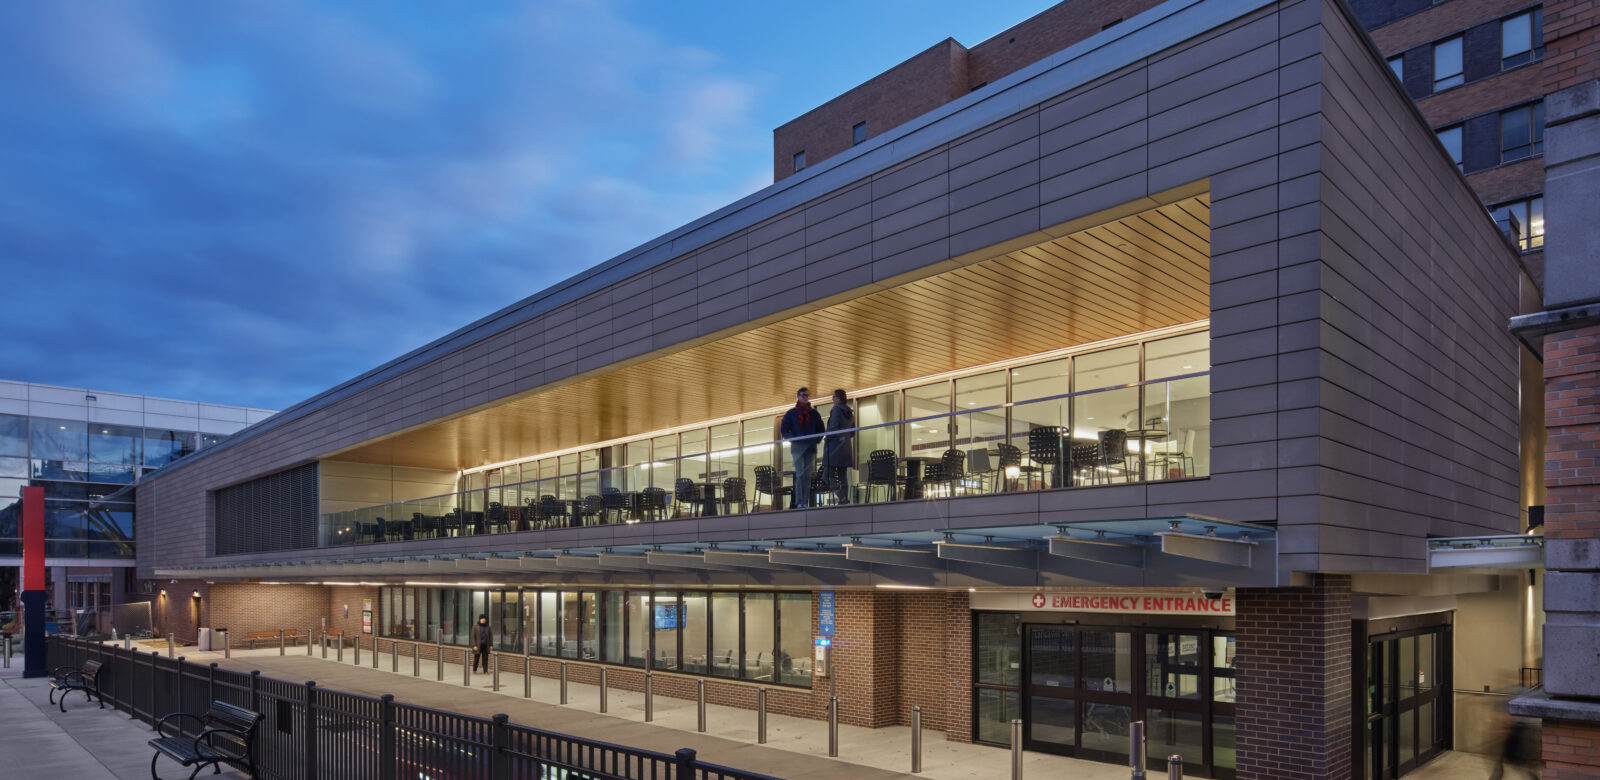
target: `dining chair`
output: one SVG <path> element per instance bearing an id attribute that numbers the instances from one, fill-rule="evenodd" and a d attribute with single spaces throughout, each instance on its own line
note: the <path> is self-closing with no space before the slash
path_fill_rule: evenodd
<path id="1" fill-rule="evenodd" d="M 874 500 L 873 491 L 878 487 L 886 488 L 886 500 L 893 500 L 895 492 L 903 480 L 899 474 L 897 456 L 893 450 L 873 450 L 868 457 L 867 484 L 869 501 Z"/>
<path id="2" fill-rule="evenodd" d="M 760 501 L 759 496 L 766 495 L 771 497 L 769 505 L 773 508 L 781 508 L 780 497 L 792 495 L 792 487 L 783 484 L 781 476 L 770 466 L 756 466 L 754 470 L 755 476 L 755 491 L 758 498 L 756 503 L 758 510 L 765 502 Z"/>
<path id="3" fill-rule="evenodd" d="M 734 504 L 738 504 L 740 508 L 740 513 L 745 513 L 747 509 L 747 481 L 742 477 L 727 477 L 722 484 L 723 494 L 721 498 L 722 510 L 725 514 L 729 512 L 729 508 Z"/>
<path id="4" fill-rule="evenodd" d="M 675 480 L 674 497 L 679 506 L 678 515 L 686 511 L 692 515 L 697 513 L 697 508 L 701 501 L 701 492 L 698 485 L 694 483 L 692 479 L 679 477 Z"/>
<path id="5" fill-rule="evenodd" d="M 1062 487 L 1063 458 L 1062 454 L 1064 429 L 1058 426 L 1039 426 L 1030 429 L 1028 434 L 1029 456 L 1042 470 L 1049 469 L 1049 480 L 1047 484 L 1051 487 Z"/>

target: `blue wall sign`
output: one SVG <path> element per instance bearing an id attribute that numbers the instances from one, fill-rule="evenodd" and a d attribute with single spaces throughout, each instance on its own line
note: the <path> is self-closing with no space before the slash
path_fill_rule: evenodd
<path id="1" fill-rule="evenodd" d="M 819 633 L 824 636 L 834 636 L 835 613 L 834 591 L 819 591 Z"/>

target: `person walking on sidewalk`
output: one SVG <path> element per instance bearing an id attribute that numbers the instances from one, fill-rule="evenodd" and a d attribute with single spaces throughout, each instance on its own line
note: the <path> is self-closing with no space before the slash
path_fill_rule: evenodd
<path id="1" fill-rule="evenodd" d="M 473 628 L 474 640 L 476 651 L 472 669 L 476 672 L 481 662 L 483 672 L 487 673 L 489 669 L 488 665 L 492 638 L 488 619 L 486 614 L 481 614 L 477 623 Z"/>

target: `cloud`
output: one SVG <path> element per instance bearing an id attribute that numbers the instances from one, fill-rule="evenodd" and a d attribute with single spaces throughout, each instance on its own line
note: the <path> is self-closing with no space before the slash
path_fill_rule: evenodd
<path id="1" fill-rule="evenodd" d="M 263 0 L 212 4 L 13 3 L 0 5 L 0 46 L 10 53 L 0 81 L 0 252 L 7 282 L 25 290 L 1 310 L 0 377 L 280 409 L 735 199 L 764 181 L 768 133 L 751 122 L 756 86 L 707 51 L 681 45 L 626 19 L 605 1 L 549 0 L 533 5 L 352 6 Z M 759 163 L 722 169 L 730 157 Z"/>

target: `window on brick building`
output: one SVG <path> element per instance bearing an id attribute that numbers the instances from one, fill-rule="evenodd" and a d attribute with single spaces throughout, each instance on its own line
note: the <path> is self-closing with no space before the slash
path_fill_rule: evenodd
<path id="1" fill-rule="evenodd" d="M 1461 169 L 1463 165 L 1463 129 L 1460 124 L 1435 131 L 1440 142 L 1444 146 L 1453 162 Z"/>
<path id="2" fill-rule="evenodd" d="M 1542 8 L 1504 19 L 1501 23 L 1502 69 L 1506 69 L 1541 59 L 1544 53 L 1542 23 Z"/>
<path id="3" fill-rule="evenodd" d="M 1458 36 L 1440 42 L 1434 45 L 1434 87 L 1436 91 L 1464 84 L 1462 45 L 1462 38 Z"/>
<path id="4" fill-rule="evenodd" d="M 862 121 L 854 125 L 852 129 L 852 144 L 860 144 L 866 140 L 866 122 Z"/>
<path id="5" fill-rule="evenodd" d="M 1387 62 L 1397 79 L 1404 80 L 1404 55 L 1388 58 Z"/>
<path id="6" fill-rule="evenodd" d="M 1520 249 L 1524 252 L 1542 248 L 1544 233 L 1544 207 L 1542 195 L 1497 205 L 1490 209 L 1492 216 L 1498 220 L 1507 216 L 1513 217 L 1517 224 L 1516 241 Z"/>
<path id="7" fill-rule="evenodd" d="M 1540 101 L 1501 112 L 1500 116 L 1501 132 L 1501 163 L 1527 158 L 1543 152 L 1544 115 L 1544 104 Z"/>
<path id="8" fill-rule="evenodd" d="M 793 157 L 793 168 L 794 172 L 799 172 L 804 168 L 806 163 L 805 157 L 805 153 L 802 149 L 802 151 L 795 153 Z"/>

